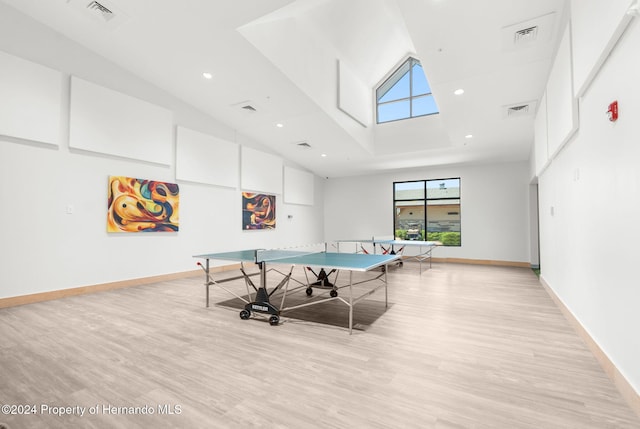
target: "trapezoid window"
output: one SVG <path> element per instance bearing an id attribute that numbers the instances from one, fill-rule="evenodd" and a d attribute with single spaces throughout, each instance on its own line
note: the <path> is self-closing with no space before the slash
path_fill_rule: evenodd
<path id="1" fill-rule="evenodd" d="M 376 97 L 377 123 L 381 123 L 440 113 L 439 111 L 420 62 L 410 57 L 383 83 L 376 89 Z"/>

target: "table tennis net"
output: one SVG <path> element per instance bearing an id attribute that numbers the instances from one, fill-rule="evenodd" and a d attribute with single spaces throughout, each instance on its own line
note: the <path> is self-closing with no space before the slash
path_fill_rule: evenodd
<path id="1" fill-rule="evenodd" d="M 262 249 L 256 250 L 255 258 L 255 262 L 277 262 L 277 260 L 285 259 L 293 257 L 301 256 L 325 252 L 326 248 L 323 246 L 317 246 L 309 246 L 297 248 L 275 249 Z"/>

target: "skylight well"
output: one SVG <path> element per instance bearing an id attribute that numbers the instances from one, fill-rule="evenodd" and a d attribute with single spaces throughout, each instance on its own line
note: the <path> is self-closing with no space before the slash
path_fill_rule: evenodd
<path id="1" fill-rule="evenodd" d="M 376 90 L 377 123 L 382 123 L 440 113 L 439 111 L 420 62 L 410 57 L 383 83 Z"/>

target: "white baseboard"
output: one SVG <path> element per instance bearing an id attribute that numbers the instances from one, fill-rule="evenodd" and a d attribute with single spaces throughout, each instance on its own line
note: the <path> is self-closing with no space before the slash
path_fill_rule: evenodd
<path id="1" fill-rule="evenodd" d="M 612 381 L 620 393 L 636 414 L 640 417 L 640 395 L 617 368 L 614 364 L 582 325 L 564 303 L 555 293 L 541 275 L 540 281 L 547 292 L 554 301 L 570 324 L 586 344 L 600 364 L 607 375 Z"/>

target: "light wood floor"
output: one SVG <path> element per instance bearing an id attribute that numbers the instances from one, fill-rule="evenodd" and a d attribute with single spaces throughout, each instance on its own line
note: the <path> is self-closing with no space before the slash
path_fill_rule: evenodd
<path id="1" fill-rule="evenodd" d="M 205 309 L 203 278 L 196 277 L 15 307 L 0 310 L 0 404 L 36 405 L 37 415 L 0 415 L 0 422 L 11 428 L 444 428 L 564 428 L 640 428 L 640 420 L 627 406 L 577 334 L 570 327 L 530 269 L 435 263 L 432 269 L 419 275 L 417 266 L 406 262 L 404 267 L 389 271 L 389 307 L 384 311 L 382 289 L 355 308 L 357 329 L 348 336 L 344 307 L 339 301 L 309 309 L 312 316 L 284 317 L 281 326 L 273 327 L 264 320 L 240 320 L 237 309 L 217 304 Z M 87 406 L 83 417 L 42 414 L 42 406 Z M 326 325 L 314 322 L 323 312 L 339 308 Z M 218 289 L 212 291 L 213 302 L 227 301 L 231 296 Z M 241 292 L 245 285 L 239 281 L 231 286 Z M 123 407 L 135 407 L 132 414 L 124 414 Z"/>

